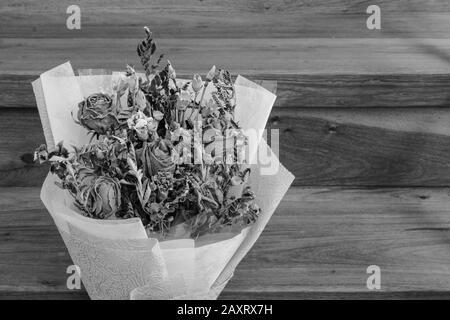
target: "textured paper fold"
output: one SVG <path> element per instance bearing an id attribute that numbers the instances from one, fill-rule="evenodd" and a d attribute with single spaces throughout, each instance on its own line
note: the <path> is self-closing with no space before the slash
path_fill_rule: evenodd
<path id="1" fill-rule="evenodd" d="M 251 184 L 256 195 L 257 204 L 262 208 L 262 213 L 255 224 L 238 232 L 210 234 L 194 239 L 183 239 L 159 241 L 148 237 L 140 219 L 116 220 L 96 220 L 85 217 L 77 212 L 67 191 L 58 188 L 54 183 L 56 178 L 49 173 L 42 188 L 41 198 L 55 222 L 74 262 L 80 267 L 82 280 L 91 298 L 98 299 L 215 299 L 232 276 L 235 268 L 256 241 L 292 182 L 294 177 L 283 167 L 262 138 L 262 133 L 258 133 L 259 146 L 270 151 L 272 160 L 280 169 L 272 175 L 263 175 L 259 164 L 252 164 Z M 100 72 L 85 70 L 75 76 L 69 62 L 43 74 L 33 85 L 41 116 L 47 143 L 49 144 L 61 141 L 78 145 L 87 143 L 89 138 L 85 129 L 75 123 L 71 116 L 81 100 L 89 94 L 110 89 L 118 73 Z M 236 79 L 236 116 L 243 129 L 264 129 L 275 99 L 275 95 L 254 83 L 242 77 Z M 256 146 L 250 151 L 254 158 L 257 154 Z"/>

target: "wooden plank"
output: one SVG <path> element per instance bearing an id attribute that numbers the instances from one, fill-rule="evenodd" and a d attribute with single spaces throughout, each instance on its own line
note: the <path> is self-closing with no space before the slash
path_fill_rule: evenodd
<path id="1" fill-rule="evenodd" d="M 89 300 L 89 296 L 87 294 L 84 290 L 71 291 L 65 290 L 67 291 L 51 291 L 39 292 L 25 291 L 21 292 L 13 291 L 0 291 L 0 300 Z"/>
<path id="2" fill-rule="evenodd" d="M 47 165 L 41 166 L 33 164 L 33 151 L 40 145 L 45 143 L 43 132 L 37 109 L 23 109 L 19 108 L 13 109 L 3 109 L 0 113 L 0 131 L 2 136 L 0 146 L 0 186 L 33 186 L 42 185 L 49 168 Z"/>
<path id="3" fill-rule="evenodd" d="M 448 275 L 450 269 L 448 253 L 450 217 L 447 213 L 449 201 L 448 189 L 373 189 L 369 190 L 351 189 L 294 189 L 289 192 L 255 248 L 246 258 L 236 274 L 240 280 L 234 283 L 237 289 L 253 287 L 253 291 L 260 291 L 271 286 L 271 278 L 276 278 L 276 286 L 288 291 L 294 286 L 299 291 L 356 291 L 367 292 L 366 283 L 366 268 L 370 265 L 379 265 L 382 273 L 382 290 L 388 291 L 429 290 L 447 290 L 450 284 Z M 258 273 L 259 268 L 265 269 L 260 281 L 251 280 L 252 274 Z M 275 245 L 280 239 L 283 245 Z"/>
<path id="4" fill-rule="evenodd" d="M 450 74 L 450 39 L 401 39 L 397 38 L 381 39 L 358 38 L 350 39 L 324 39 L 320 38 L 290 39 L 265 38 L 261 39 L 194 39 L 180 38 L 158 40 L 159 52 L 164 52 L 180 74 L 206 73 L 214 64 L 231 70 L 235 73 L 251 75 L 260 74 L 432 74 Z M 49 39 L 7 38 L 1 40 L 0 51 L 0 74 L 39 74 L 70 59 L 75 68 L 105 68 L 115 70 L 122 70 L 128 62 L 139 66 L 135 48 L 142 38 L 110 39 L 103 38 L 87 39 Z"/>
<path id="5" fill-rule="evenodd" d="M 0 75 L 0 85 L 1 89 L 0 96 L 0 107 L 4 107 L 11 108 L 9 107 L 28 108 L 36 108 L 36 103 L 32 87 L 31 82 L 35 80 L 39 75 L 13 75 Z"/>
<path id="6" fill-rule="evenodd" d="M 281 162 L 296 176 L 295 184 L 307 186 L 315 185 L 356 186 L 448 186 L 450 182 L 450 169 L 449 164 L 450 144 L 448 126 L 438 118 L 442 115 L 447 120 L 449 115 L 446 109 L 425 110 L 403 109 L 399 110 L 383 109 L 359 109 L 334 110 L 326 109 L 298 109 L 294 110 L 278 108 L 274 110 L 269 121 L 268 129 L 279 129 L 279 145 Z"/>
<path id="7" fill-rule="evenodd" d="M 302 37 L 381 37 L 386 36 L 442 38 L 448 37 L 450 7 L 447 0 L 422 1 L 400 0 L 359 1 L 343 0 L 304 0 L 290 1 L 268 0 L 263 1 L 247 0 L 210 0 L 206 1 L 190 0 L 176 1 L 156 0 L 144 2 L 134 0 L 104 2 L 100 0 L 81 1 L 77 2 L 81 9 L 81 30 L 67 30 L 66 19 L 70 16 L 66 12 L 67 6 L 74 4 L 67 0 L 45 0 L 41 1 L 25 0 L 18 2 L 14 0 L 3 0 L 0 9 L 0 38 L 15 37 L 38 38 L 53 37 L 64 38 L 83 37 L 106 38 L 135 38 L 141 26 L 149 24 L 159 37 L 208 38 L 244 38 L 279 37 L 289 38 Z M 375 3 L 381 7 L 382 31 L 371 31 L 366 27 L 367 7 Z"/>
<path id="8" fill-rule="evenodd" d="M 442 108 L 362 108 L 356 109 L 340 108 L 274 108 L 271 114 L 267 128 L 279 130 L 279 148 L 281 162 L 296 176 L 295 185 L 312 186 L 450 186 L 450 168 L 449 164 L 450 152 L 450 110 Z M 36 109 L 0 108 L 0 129 L 3 141 L 0 145 L 0 186 L 41 186 L 49 167 L 32 165 L 32 153 L 36 147 L 45 142 L 38 114 Z M 276 141 L 271 145 L 276 146 Z"/>
<path id="9" fill-rule="evenodd" d="M 414 292 L 410 291 L 404 292 L 361 292 L 260 292 L 232 291 L 226 288 L 219 297 L 218 300 L 400 300 L 450 300 L 450 292 L 447 291 L 443 292 L 424 291 Z M 65 291 L 57 291 L 35 292 L 27 291 L 23 292 L 11 291 L 0 291 L 0 300 L 89 300 L 87 293 L 83 290 L 71 291 Z"/>
<path id="10" fill-rule="evenodd" d="M 432 297 L 448 298 L 450 286 L 450 263 L 449 253 L 450 217 L 448 213 L 450 197 L 448 188 L 368 189 L 314 188 L 291 188 L 285 197 L 255 246 L 238 267 L 233 278 L 223 293 L 223 298 L 240 298 L 246 293 L 249 298 L 300 298 L 342 298 L 356 297 L 356 293 L 361 293 L 361 297 L 375 298 L 377 294 L 366 289 L 366 267 L 375 264 L 381 267 L 381 297 Z M 66 289 L 66 268 L 71 262 L 56 228 L 38 198 L 39 188 L 0 188 L 0 297 L 12 295 L 16 297 L 43 297 L 86 298 L 83 292 L 72 292 Z"/>
<path id="11" fill-rule="evenodd" d="M 400 300 L 450 300 L 450 294 L 448 291 L 442 292 L 433 292 L 425 291 L 413 292 L 409 291 L 403 292 L 381 292 L 377 291 L 359 292 L 251 292 L 229 291 L 225 289 L 218 299 L 231 300 L 261 300 L 265 299 L 270 300 Z"/>
<path id="12" fill-rule="evenodd" d="M 310 108 L 333 107 L 342 108 L 403 107 L 450 107 L 450 98 L 447 92 L 450 87 L 450 74 L 418 75 L 411 74 L 399 75 L 388 74 L 384 75 L 335 75 L 331 74 L 319 75 L 280 75 L 261 74 L 257 75 L 244 75 L 255 81 L 261 79 L 277 82 L 277 99 L 274 107 Z M 39 75 L 28 75 L 0 74 L 0 107 L 17 108 L 37 108 L 31 84 Z M 180 78 L 191 78 L 193 74 L 188 75 L 179 75 Z"/>

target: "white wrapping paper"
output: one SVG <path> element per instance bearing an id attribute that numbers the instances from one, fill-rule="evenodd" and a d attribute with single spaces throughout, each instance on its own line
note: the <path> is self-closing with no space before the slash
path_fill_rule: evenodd
<path id="1" fill-rule="evenodd" d="M 260 147 L 269 149 L 272 164 L 279 168 L 275 174 L 263 174 L 259 164 L 252 164 L 250 183 L 262 212 L 255 224 L 242 230 L 230 230 L 219 233 L 210 234 L 194 239 L 160 240 L 149 238 L 139 218 L 123 220 L 97 220 L 85 217 L 76 212 L 70 194 L 55 185 L 56 177 L 51 174 L 47 176 L 41 191 L 41 198 L 62 236 L 74 263 L 80 267 L 82 280 L 91 299 L 216 299 L 232 275 L 236 267 L 256 241 L 292 182 L 294 178 L 279 162 L 262 137 L 262 131 L 256 135 Z M 81 76 L 76 76 L 68 62 L 40 75 L 33 85 L 48 148 L 51 151 L 60 140 L 66 145 L 80 145 L 88 143 L 89 139 L 86 130 L 74 122 L 70 113 L 76 114 L 78 103 L 90 94 L 110 90 L 117 73 L 107 74 L 103 72 L 83 71 Z M 243 129 L 264 129 L 276 96 L 267 90 L 240 76 L 236 79 L 236 118 Z M 250 157 L 255 159 L 257 153 L 256 146 L 250 145 Z"/>

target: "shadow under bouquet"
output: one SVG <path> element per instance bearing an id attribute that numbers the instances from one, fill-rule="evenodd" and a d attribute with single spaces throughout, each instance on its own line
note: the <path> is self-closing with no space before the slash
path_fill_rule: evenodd
<path id="1" fill-rule="evenodd" d="M 79 70 L 76 77 L 69 62 L 44 73 L 33 84 L 46 141 L 35 153 L 36 162 L 50 162 L 50 172 L 41 190 L 41 198 L 52 216 L 79 271 L 86 289 L 92 299 L 198 299 L 216 298 L 231 277 L 235 268 L 256 240 L 293 180 L 293 176 L 282 166 L 263 138 L 265 125 L 276 97 L 273 93 L 240 76 L 234 81 L 228 71 L 212 67 L 204 79 L 196 73 L 191 80 L 177 79 L 175 69 L 169 61 L 162 67 L 163 54 L 155 59 L 156 44 L 149 29 L 145 27 L 146 37 L 136 48 L 143 67 L 143 74 L 129 64 L 124 72 L 109 72 L 105 70 Z"/>

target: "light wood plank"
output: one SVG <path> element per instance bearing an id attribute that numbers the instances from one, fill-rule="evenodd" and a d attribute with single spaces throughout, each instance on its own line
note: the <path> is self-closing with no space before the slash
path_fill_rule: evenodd
<path id="1" fill-rule="evenodd" d="M 30 0 L 3 0 L 0 9 L 0 37 L 28 37 L 37 38 L 56 37 L 67 38 L 80 37 L 113 38 L 135 38 L 143 25 L 150 25 L 159 37 L 170 38 L 259 38 L 270 37 L 285 38 L 312 37 L 341 38 L 406 37 L 447 38 L 450 25 L 448 18 L 450 7 L 447 0 L 424 1 L 420 0 L 379 0 L 375 2 L 368 0 L 361 1 L 341 0 L 301 0 L 291 1 L 269 0 L 262 1 L 252 0 L 210 0 L 206 1 L 190 0 L 167 1 L 163 0 L 144 1 L 134 0 L 110 1 L 92 0 L 76 1 L 81 9 L 81 30 L 68 30 L 65 23 L 68 16 L 66 8 L 73 3 L 67 1 L 53 0 L 34 1 Z M 366 26 L 366 8 L 374 3 L 381 7 L 382 30 L 377 31 L 368 30 Z"/>
<path id="2" fill-rule="evenodd" d="M 321 39 L 317 38 L 299 39 L 280 39 L 274 38 L 252 39 L 194 39 L 181 38 L 158 40 L 158 47 L 173 63 L 179 74 L 206 73 L 214 63 L 235 73 L 251 75 L 260 74 L 413 74 L 450 74 L 450 39 L 401 39 L 397 38 L 381 39 L 356 38 L 352 39 Z M 0 51 L 0 74 L 39 74 L 70 59 L 75 68 L 106 68 L 114 70 L 123 70 L 127 63 L 139 65 L 136 53 L 136 46 L 142 38 L 112 39 L 99 38 L 91 39 L 49 39 L 7 38 L 1 40 Z"/>

